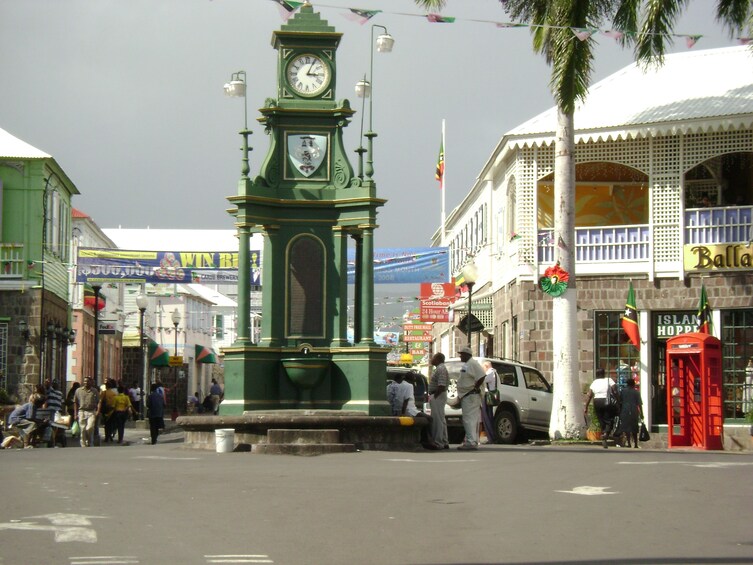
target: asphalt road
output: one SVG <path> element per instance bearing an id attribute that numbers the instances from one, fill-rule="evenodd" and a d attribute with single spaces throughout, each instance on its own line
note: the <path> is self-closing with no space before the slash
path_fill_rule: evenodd
<path id="1" fill-rule="evenodd" d="M 0 565 L 169 564 L 252 563 L 298 564 L 583 563 L 753 563 L 753 453 L 632 450 L 577 446 L 485 446 L 477 452 L 366 452 L 308 457 L 218 453 L 182 448 L 181 434 L 166 435 L 158 446 L 142 445 L 139 430 L 129 430 L 132 445 L 91 448 L 0 450 Z"/>

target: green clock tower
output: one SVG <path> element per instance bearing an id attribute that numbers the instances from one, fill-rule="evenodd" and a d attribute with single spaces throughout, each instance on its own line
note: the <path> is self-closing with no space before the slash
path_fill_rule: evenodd
<path id="1" fill-rule="evenodd" d="M 344 148 L 342 133 L 354 112 L 347 100 L 336 100 L 337 74 L 336 51 L 342 36 L 306 2 L 291 20 L 273 33 L 272 44 L 278 53 L 277 96 L 266 100 L 259 119 L 269 137 L 269 149 L 255 179 L 248 178 L 247 153 L 237 195 L 229 197 L 239 238 L 238 340 L 225 351 L 225 399 L 220 408 L 223 415 L 236 415 L 251 410 L 306 409 L 357 410 L 372 415 L 389 415 L 385 394 L 386 350 L 373 344 L 373 242 L 377 210 L 386 201 L 377 197 L 374 180 L 355 175 Z M 259 343 L 251 344 L 249 317 L 250 279 L 249 236 L 252 230 L 264 233 L 262 276 L 262 331 Z M 348 304 L 347 259 L 349 246 L 355 250 L 355 283 L 353 291 L 354 342 L 348 342 Z"/>

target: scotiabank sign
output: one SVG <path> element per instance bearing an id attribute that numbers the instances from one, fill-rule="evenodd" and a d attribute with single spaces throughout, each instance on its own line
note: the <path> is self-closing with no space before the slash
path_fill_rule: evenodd
<path id="1" fill-rule="evenodd" d="M 449 308 L 455 299 L 455 287 L 454 283 L 421 283 L 420 288 L 420 320 L 424 322 L 450 322 Z"/>

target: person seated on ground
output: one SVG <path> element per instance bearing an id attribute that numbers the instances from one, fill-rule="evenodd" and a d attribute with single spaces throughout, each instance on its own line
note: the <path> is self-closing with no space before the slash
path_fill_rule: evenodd
<path id="1" fill-rule="evenodd" d="M 36 412 L 44 403 L 44 397 L 37 394 L 32 394 L 31 401 L 17 407 L 10 414 L 8 420 L 9 425 L 18 429 L 20 438 L 22 439 L 25 448 L 32 445 L 34 436 L 45 428 L 50 423 L 45 420 L 41 420 L 36 417 Z"/>
<path id="2" fill-rule="evenodd" d="M 199 392 L 194 392 L 194 394 L 188 397 L 189 406 L 192 411 L 196 413 L 201 413 L 202 409 L 200 400 L 199 399 Z"/>
<path id="3" fill-rule="evenodd" d="M 208 394 L 204 399 L 202 403 L 203 412 L 206 413 L 212 413 L 214 404 L 213 403 L 212 396 Z"/>

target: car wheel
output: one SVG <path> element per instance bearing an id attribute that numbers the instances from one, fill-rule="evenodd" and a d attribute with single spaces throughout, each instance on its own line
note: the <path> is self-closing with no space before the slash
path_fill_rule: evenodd
<path id="1" fill-rule="evenodd" d="M 511 412 L 507 410 L 499 410 L 495 417 L 495 427 L 497 442 L 505 444 L 514 444 L 518 435 L 518 424 L 515 415 Z"/>

